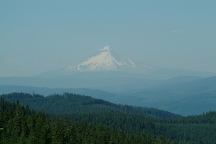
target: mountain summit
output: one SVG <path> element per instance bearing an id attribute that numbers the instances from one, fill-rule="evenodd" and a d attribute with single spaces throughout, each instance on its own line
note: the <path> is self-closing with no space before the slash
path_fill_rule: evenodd
<path id="1" fill-rule="evenodd" d="M 100 53 L 95 56 L 93 56 L 84 61 L 79 64 L 75 66 L 69 66 L 67 69 L 71 71 L 106 71 L 114 71 L 122 69 L 122 68 L 135 67 L 135 63 L 131 60 L 129 59 L 126 61 L 121 61 L 114 57 L 111 52 L 110 48 L 107 46 L 100 50 Z"/>

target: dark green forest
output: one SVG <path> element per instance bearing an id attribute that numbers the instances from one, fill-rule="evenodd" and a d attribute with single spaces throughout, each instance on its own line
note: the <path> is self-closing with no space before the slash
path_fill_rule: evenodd
<path id="1" fill-rule="evenodd" d="M 72 94 L 54 95 L 46 97 L 34 94 L 15 93 L 5 95 L 1 95 L 0 108 L 0 133 L 1 139 L 0 143 L 8 144 L 13 143 L 13 144 L 20 143 L 20 144 L 37 143 L 76 144 L 104 144 L 102 143 L 111 144 L 152 144 L 159 144 L 157 143 L 167 144 L 171 143 L 176 144 L 216 144 L 216 112 L 211 112 L 205 113 L 201 115 L 185 117 L 156 109 L 148 108 L 135 107 L 123 105 L 119 105 L 86 96 Z"/>
<path id="2" fill-rule="evenodd" d="M 173 143 L 164 138 L 154 137 L 144 134 L 130 134 L 123 132 L 119 130 L 109 129 L 97 124 L 93 126 L 86 123 L 79 122 L 75 122 L 62 119 L 52 118 L 43 113 L 35 112 L 31 110 L 27 107 L 22 106 L 18 103 L 10 103 L 1 98 L 0 101 L 0 143 L 3 144 L 130 144 L 134 143 L 139 144 L 162 144 L 164 143 L 171 144 Z"/>

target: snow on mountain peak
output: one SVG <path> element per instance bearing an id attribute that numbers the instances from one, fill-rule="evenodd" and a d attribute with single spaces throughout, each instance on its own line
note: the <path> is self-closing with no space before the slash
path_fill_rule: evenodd
<path id="1" fill-rule="evenodd" d="M 111 51 L 109 46 L 105 46 L 105 47 L 100 50 L 100 51 L 105 52 L 110 52 Z"/>
<path id="2" fill-rule="evenodd" d="M 134 67 L 135 65 L 135 64 L 132 60 L 128 59 L 127 61 L 123 62 L 116 59 L 112 54 L 109 46 L 106 46 L 102 49 L 101 49 L 99 54 L 95 56 L 93 56 L 89 58 L 85 61 L 82 62 L 76 66 L 69 66 L 68 68 L 73 71 L 113 71 L 118 70 L 124 67 Z"/>

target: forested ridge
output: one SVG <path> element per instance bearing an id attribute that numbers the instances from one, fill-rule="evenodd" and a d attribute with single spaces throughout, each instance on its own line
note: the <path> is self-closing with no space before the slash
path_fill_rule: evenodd
<path id="1" fill-rule="evenodd" d="M 28 120 L 24 122 L 30 126 L 32 121 L 37 122 L 37 118 L 42 117 L 45 121 L 46 127 L 48 131 L 43 132 L 47 134 L 49 139 L 53 139 L 53 131 L 63 128 L 59 133 L 63 135 L 68 134 L 67 138 L 79 131 L 80 135 L 76 135 L 70 139 L 86 139 L 90 143 L 98 143 L 92 139 L 98 139 L 100 136 L 100 143 L 128 143 L 132 144 L 143 143 L 158 143 L 197 144 L 216 144 L 216 112 L 211 112 L 205 113 L 201 115 L 185 117 L 177 115 L 167 112 L 149 108 L 142 108 L 127 106 L 113 104 L 102 100 L 94 99 L 89 97 L 71 94 L 57 95 L 53 95 L 48 97 L 44 97 L 40 95 L 33 95 L 22 93 L 14 93 L 2 96 L 5 100 L 0 100 L 16 109 L 21 107 L 25 114 L 24 117 L 28 119 Z M 9 119 L 14 119 L 16 115 L 17 110 L 14 112 L 9 112 L 12 115 L 3 120 L 8 125 L 12 124 Z M 6 100 L 15 103 L 19 100 L 19 104 L 11 104 L 4 101 Z M 43 112 L 41 113 L 35 112 L 29 109 L 31 108 L 38 111 Z M 24 108 L 20 105 L 28 105 L 30 108 Z M 1 112 L 1 115 L 10 115 L 6 112 Z M 27 136 L 27 144 L 31 136 Z M 71 127 L 70 132 L 64 131 Z M 42 114 L 46 112 L 49 116 Z M 88 133 L 87 137 L 85 138 L 85 133 Z M 87 143 L 78 141 L 77 143 Z M 82 130 L 78 129 L 82 126 Z M 56 126 L 58 128 L 53 130 Z"/>
<path id="2" fill-rule="evenodd" d="M 179 117 L 179 115 L 173 114 L 166 111 L 158 110 L 153 108 L 133 107 L 131 106 L 114 104 L 100 99 L 96 99 L 89 96 L 86 96 L 75 94 L 66 93 L 62 95 L 58 95 L 56 94 L 45 97 L 41 95 L 36 94 L 30 95 L 32 94 L 22 93 L 10 93 L 12 94 L 0 95 L 9 101 L 14 102 L 19 101 L 20 103 L 24 105 L 28 105 L 32 108 L 36 110 L 49 113 L 49 114 L 60 115 L 82 114 L 96 113 L 113 112 L 120 112 L 128 114 L 144 115 L 146 116 L 158 118 L 162 119 L 173 118 Z"/>
<path id="3" fill-rule="evenodd" d="M 17 102 L 16 104 L 7 102 L 2 98 L 0 100 L 0 143 L 3 144 L 134 144 L 170 144 L 174 143 L 162 137 L 155 137 L 145 134 L 130 134 L 119 130 L 109 129 L 97 124 L 93 126 L 86 123 L 76 122 L 72 121 L 68 121 L 63 119 L 49 118 L 46 114 L 32 111 L 27 107 L 22 106 Z"/>

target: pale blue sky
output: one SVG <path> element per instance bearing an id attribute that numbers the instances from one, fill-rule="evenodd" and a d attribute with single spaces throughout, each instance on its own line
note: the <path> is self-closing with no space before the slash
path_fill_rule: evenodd
<path id="1" fill-rule="evenodd" d="M 75 64 L 87 57 L 96 54 L 98 50 L 107 45 L 111 46 L 112 50 L 120 56 L 124 57 L 128 57 L 139 63 L 143 63 L 152 67 L 160 67 L 184 69 L 211 72 L 216 72 L 216 1 L 214 0 L 105 0 L 23 0 L 0 0 L 0 76 L 9 76 L 30 75 L 61 68 L 69 64 Z"/>

